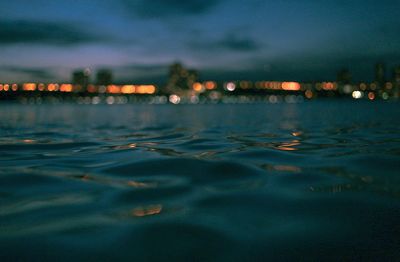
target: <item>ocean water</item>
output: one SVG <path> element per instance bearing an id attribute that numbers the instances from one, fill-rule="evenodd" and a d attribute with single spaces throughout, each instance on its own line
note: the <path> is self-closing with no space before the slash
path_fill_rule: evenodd
<path id="1" fill-rule="evenodd" d="M 82 260 L 179 261 L 264 261 L 268 260 L 305 261 L 382 261 L 400 260 L 400 107 L 398 103 L 324 100 L 297 104 L 197 105 L 28 105 L 0 104 L 0 261 L 71 261 Z"/>

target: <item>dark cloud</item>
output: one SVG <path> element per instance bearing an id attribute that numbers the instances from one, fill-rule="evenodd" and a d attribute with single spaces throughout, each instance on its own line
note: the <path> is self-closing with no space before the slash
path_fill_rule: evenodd
<path id="1" fill-rule="evenodd" d="M 33 79 L 38 79 L 45 80 L 54 79 L 54 74 L 49 69 L 45 68 L 36 68 L 26 67 L 6 66 L 2 66 L 1 68 L 0 66 L 0 70 L 4 72 L 9 73 L 27 76 Z"/>
<path id="2" fill-rule="evenodd" d="M 178 0 L 150 0 L 152 1 L 144 0 L 122 0 L 123 5 L 128 9 L 128 11 L 143 18 L 161 18 L 179 16 L 203 14 L 210 10 L 223 0 L 184 0 L 186 1 Z"/>
<path id="3" fill-rule="evenodd" d="M 166 71 L 168 68 L 170 64 L 129 64 L 125 65 L 118 67 L 118 69 L 129 70 L 131 71 L 144 72 L 150 73 L 156 71 Z"/>
<path id="4" fill-rule="evenodd" d="M 65 45 L 70 45 L 99 40 L 99 38 L 83 31 L 71 25 L 57 23 L 34 21 L 28 21 L 20 20 L 16 21 L 8 20 L 0 20 L 0 45 L 5 45 L 25 43 L 32 44 L 42 44 Z"/>
<path id="5" fill-rule="evenodd" d="M 260 49 L 261 47 L 255 39 L 238 35 L 233 34 L 229 34 L 220 39 L 215 41 L 209 40 L 211 41 L 206 41 L 202 40 L 194 42 L 192 41 L 188 42 L 188 46 L 193 49 L 199 49 L 207 51 L 211 51 L 215 50 L 217 51 L 224 50 L 240 52 L 247 52 L 256 51 Z"/>
<path id="6" fill-rule="evenodd" d="M 260 48 L 256 41 L 254 39 L 246 37 L 241 37 L 236 35 L 230 34 L 232 35 L 228 35 L 223 39 L 214 43 L 215 47 L 219 47 L 235 51 L 254 51 L 259 49 Z"/>

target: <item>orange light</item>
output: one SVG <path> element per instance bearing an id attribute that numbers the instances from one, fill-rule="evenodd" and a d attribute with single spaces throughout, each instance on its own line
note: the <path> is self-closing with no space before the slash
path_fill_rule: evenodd
<path id="1" fill-rule="evenodd" d="M 313 96 L 313 92 L 310 90 L 306 90 L 305 94 L 306 98 L 311 99 Z"/>
<path id="2" fill-rule="evenodd" d="M 115 85 L 108 85 L 107 87 L 107 91 L 108 93 L 112 93 L 116 94 L 121 92 L 121 88 L 119 86 Z"/>
<path id="3" fill-rule="evenodd" d="M 368 98 L 371 100 L 374 100 L 375 98 L 375 94 L 373 92 L 369 92 L 368 94 Z"/>
<path id="4" fill-rule="evenodd" d="M 18 85 L 16 84 L 12 84 L 12 89 L 13 91 L 17 91 L 18 89 Z"/>
<path id="5" fill-rule="evenodd" d="M 24 83 L 23 86 L 23 90 L 26 91 L 35 91 L 36 89 L 36 84 L 34 83 Z"/>
<path id="6" fill-rule="evenodd" d="M 70 84 L 62 84 L 60 87 L 60 91 L 63 92 L 72 92 L 73 88 L 74 87 Z"/>
<path id="7" fill-rule="evenodd" d="M 336 87 L 335 83 L 329 82 L 323 82 L 322 85 L 322 89 L 327 90 L 335 90 L 336 88 Z"/>
<path id="8" fill-rule="evenodd" d="M 201 83 L 197 82 L 195 83 L 194 83 L 192 87 L 194 91 L 198 92 L 202 92 L 203 90 L 203 85 Z"/>
<path id="9" fill-rule="evenodd" d="M 94 85 L 88 85 L 87 90 L 89 93 L 95 93 L 97 89 Z"/>
<path id="10" fill-rule="evenodd" d="M 3 89 L 3 85 L 1 83 L 0 85 L 0 91 L 4 90 Z"/>
<path id="11" fill-rule="evenodd" d="M 38 90 L 40 91 L 44 91 L 45 89 L 45 85 L 42 83 L 41 82 L 38 86 Z"/>
<path id="12" fill-rule="evenodd" d="M 141 94 L 151 94 L 155 93 L 156 89 L 157 88 L 153 85 L 138 85 L 140 86 L 136 86 L 136 93 Z"/>
<path id="13" fill-rule="evenodd" d="M 216 83 L 212 81 L 207 81 L 206 83 L 205 81 L 205 86 L 207 90 L 212 90 L 216 88 Z"/>
<path id="14" fill-rule="evenodd" d="M 52 92 L 58 90 L 58 85 L 56 84 L 50 83 L 52 84 L 48 84 L 47 89 L 48 91 Z"/>
<path id="15" fill-rule="evenodd" d="M 296 91 L 300 90 L 301 87 L 299 83 L 297 82 L 283 82 L 282 84 L 282 88 L 283 90 L 292 91 Z"/>
<path id="16" fill-rule="evenodd" d="M 135 93 L 136 88 L 135 87 L 134 85 L 124 85 L 123 87 L 122 85 L 121 92 L 124 94 L 131 94 Z"/>

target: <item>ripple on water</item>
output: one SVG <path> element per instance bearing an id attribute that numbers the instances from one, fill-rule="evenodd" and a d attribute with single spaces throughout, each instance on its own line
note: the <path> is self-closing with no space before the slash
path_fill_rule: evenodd
<path id="1" fill-rule="evenodd" d="M 0 112 L 0 241 L 2 260 L 115 260 L 230 261 L 299 260 L 397 260 L 400 255 L 399 199 L 400 127 L 397 105 L 374 103 L 337 104 L 327 101 L 323 103 L 243 105 L 205 105 L 176 107 L 135 105 L 106 107 L 96 106 L 49 105 L 4 108 Z"/>

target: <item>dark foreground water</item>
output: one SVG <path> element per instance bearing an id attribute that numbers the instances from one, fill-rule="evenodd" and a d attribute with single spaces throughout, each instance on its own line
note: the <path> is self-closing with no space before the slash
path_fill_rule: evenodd
<path id="1" fill-rule="evenodd" d="M 35 105 L 0 105 L 0 260 L 44 261 L 105 260 L 158 261 L 196 261 L 337 260 L 381 261 L 400 259 L 400 104 L 375 102 L 320 101 L 298 104 L 216 105 L 123 105 L 119 106 Z"/>

